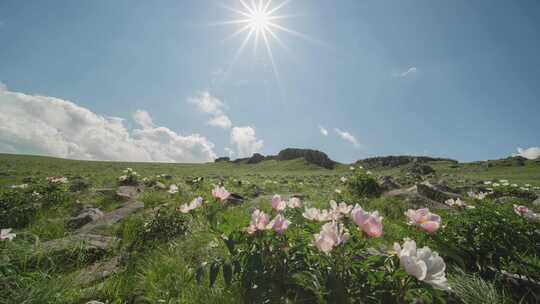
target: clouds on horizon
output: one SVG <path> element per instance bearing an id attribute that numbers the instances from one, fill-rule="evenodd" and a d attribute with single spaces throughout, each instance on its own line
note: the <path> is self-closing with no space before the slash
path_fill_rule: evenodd
<path id="1" fill-rule="evenodd" d="M 328 136 L 328 130 L 322 126 L 319 126 L 319 130 L 322 135 L 324 136 Z"/>
<path id="2" fill-rule="evenodd" d="M 261 150 L 265 141 L 257 139 L 255 129 L 249 126 L 244 127 L 233 127 L 231 131 L 230 139 L 232 144 L 236 147 L 237 153 L 239 157 L 248 157 Z"/>
<path id="3" fill-rule="evenodd" d="M 518 147 L 517 149 L 518 153 L 512 154 L 515 156 L 519 156 L 532 160 L 536 159 L 540 157 L 540 147 L 532 147 L 524 149 Z"/>
<path id="4" fill-rule="evenodd" d="M 205 162 L 215 160 L 214 144 L 200 134 L 182 135 L 173 131 L 166 127 L 156 126 L 148 112 L 141 110 L 136 111 L 133 115 L 133 120 L 138 124 L 137 128 L 130 130 L 124 125 L 124 119 L 116 117 L 104 117 L 72 102 L 52 97 L 33 95 L 28 95 L 23 93 L 11 92 L 4 88 L 0 90 L 0 101 L 2 108 L 0 115 L 0 152 L 21 153 L 27 151 L 52 156 L 75 159 L 161 162 Z"/>

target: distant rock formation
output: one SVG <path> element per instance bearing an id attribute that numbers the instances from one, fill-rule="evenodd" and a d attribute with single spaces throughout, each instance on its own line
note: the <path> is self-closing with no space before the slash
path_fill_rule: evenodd
<path id="1" fill-rule="evenodd" d="M 230 161 L 230 157 L 220 157 L 216 159 L 215 158 L 215 163 L 222 162 L 228 162 Z"/>
<path id="2" fill-rule="evenodd" d="M 448 161 L 456 163 L 458 162 L 455 160 L 443 158 L 437 158 L 421 156 L 385 156 L 383 157 L 374 157 L 361 160 L 357 161 L 357 164 L 361 164 L 363 166 L 368 169 L 381 168 L 390 168 L 397 167 L 405 165 L 412 163 L 424 163 L 432 161 Z"/>
<path id="3" fill-rule="evenodd" d="M 329 169 L 333 169 L 337 163 L 332 160 L 324 153 L 320 151 L 308 149 L 302 149 L 288 148 L 279 152 L 277 159 L 280 160 L 289 160 L 299 158 L 304 158 L 307 162 Z"/>
<path id="4" fill-rule="evenodd" d="M 282 161 L 295 159 L 299 158 L 303 158 L 309 163 L 313 164 L 329 169 L 333 169 L 337 163 L 329 158 L 324 152 L 308 149 L 304 149 L 288 148 L 279 152 L 278 156 L 268 155 L 270 156 L 265 156 L 258 153 L 253 154 L 250 158 L 241 158 L 233 160 L 232 162 L 237 164 L 241 163 L 250 164 L 256 164 L 266 160 L 275 160 Z"/>

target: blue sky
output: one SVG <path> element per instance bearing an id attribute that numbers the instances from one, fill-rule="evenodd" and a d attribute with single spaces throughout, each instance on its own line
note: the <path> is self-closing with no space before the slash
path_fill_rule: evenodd
<path id="1" fill-rule="evenodd" d="M 499 158 L 514 154 L 517 148 L 540 147 L 539 125 L 540 109 L 540 3 L 536 1 L 321 1 L 293 0 L 278 11 L 295 17 L 275 21 L 281 25 L 309 36 L 309 40 L 280 31 L 275 32 L 289 51 L 270 38 L 270 44 L 279 74 L 276 79 L 263 44 L 255 51 L 250 43 L 231 68 L 231 63 L 246 34 L 225 40 L 242 25 L 211 26 L 216 22 L 237 19 L 242 16 L 222 7 L 242 8 L 239 1 L 107 1 L 29 1 L 1 0 L 0 7 L 0 81 L 6 86 L 0 106 L 18 120 L 0 115 L 0 152 L 36 153 L 67 157 L 97 159 L 121 159 L 122 155 L 99 151 L 101 144 L 88 144 L 93 131 L 68 135 L 69 123 L 58 123 L 58 116 L 34 125 L 36 112 L 28 105 L 21 109 L 22 99 L 37 95 L 69 101 L 99 117 L 119 117 L 125 119 L 122 123 L 133 138 L 139 137 L 136 145 L 152 155 L 142 160 L 199 161 L 198 157 L 176 158 L 162 151 L 147 151 L 154 142 L 145 141 L 152 136 L 132 114 L 142 110 L 151 128 L 166 127 L 169 135 L 183 142 L 185 136 L 199 134 L 195 143 L 204 138 L 205 155 L 226 155 L 225 147 L 231 149 L 236 156 L 256 151 L 273 155 L 286 146 L 320 149 L 339 161 L 347 162 L 375 155 L 422 154 L 449 157 L 465 161 Z M 209 97 L 215 108 L 209 109 L 188 99 Z M 220 127 L 207 122 L 218 116 L 226 116 L 231 124 Z M 28 132 L 32 128 L 44 130 L 43 123 L 53 133 Z M 39 139 L 52 135 L 59 141 L 51 143 Z M 320 133 L 320 125 L 328 131 L 327 137 Z M 51 145 L 66 145 L 61 150 Z M 142 143 L 141 132 L 148 135 Z M 272 6 L 283 2 L 274 0 Z"/>

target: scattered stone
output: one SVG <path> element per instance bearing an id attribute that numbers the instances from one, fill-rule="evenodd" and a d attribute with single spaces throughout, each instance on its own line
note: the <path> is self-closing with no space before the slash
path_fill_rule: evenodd
<path id="1" fill-rule="evenodd" d="M 39 248 L 44 250 L 48 252 L 67 252 L 75 246 L 83 245 L 86 251 L 91 252 L 95 254 L 107 252 L 115 246 L 117 242 L 117 238 L 107 236 L 91 234 L 76 234 L 63 238 L 49 241 L 42 243 Z"/>
<path id="2" fill-rule="evenodd" d="M 401 188 L 401 185 L 390 176 L 380 176 L 378 179 L 378 183 L 387 191 L 399 189 Z"/>
<path id="3" fill-rule="evenodd" d="M 163 190 L 167 189 L 166 185 L 158 181 L 154 186 L 156 189 Z"/>
<path id="4" fill-rule="evenodd" d="M 503 204 L 519 202 L 519 201 L 523 201 L 523 198 L 516 197 L 512 196 L 503 196 L 495 199 L 495 202 Z"/>
<path id="5" fill-rule="evenodd" d="M 422 183 L 416 185 L 417 193 L 423 196 L 428 198 L 428 199 L 443 203 L 449 199 L 455 199 L 459 198 L 462 199 L 462 196 L 456 193 L 451 189 L 443 185 L 434 185 L 426 181 Z"/>
<path id="6" fill-rule="evenodd" d="M 141 189 L 135 186 L 119 186 L 116 192 L 116 196 L 121 200 L 128 201 L 134 199 L 142 192 Z"/>
<path id="7" fill-rule="evenodd" d="M 540 206 L 540 197 L 538 198 L 535 200 L 534 200 L 532 204 L 535 206 Z"/>
<path id="8" fill-rule="evenodd" d="M 103 218 L 104 214 L 103 213 L 100 209 L 96 208 L 83 208 L 81 213 L 78 216 L 70 218 L 67 222 L 67 227 L 70 229 L 77 229 L 91 222 L 96 221 L 102 218 Z"/>
<path id="9" fill-rule="evenodd" d="M 106 195 L 111 196 L 116 194 L 116 189 L 114 188 L 97 188 L 93 191 L 102 195 Z"/>
<path id="10" fill-rule="evenodd" d="M 240 195 L 235 193 L 231 193 L 229 197 L 228 197 L 226 201 L 233 204 L 242 204 L 245 200 L 245 198 L 244 197 Z"/>
<path id="11" fill-rule="evenodd" d="M 90 285 L 98 281 L 100 281 L 112 275 L 117 273 L 121 270 L 119 257 L 114 257 L 107 261 L 103 261 L 97 262 L 89 266 L 81 271 L 79 275 L 75 279 L 77 283 L 81 285 L 86 286 Z"/>
<path id="12" fill-rule="evenodd" d="M 172 175 L 166 174 L 167 175 L 163 175 L 163 178 L 167 180 L 171 180 L 172 179 Z"/>
<path id="13" fill-rule="evenodd" d="M 98 227 L 111 225 L 116 223 L 143 208 L 144 208 L 144 203 L 135 201 L 132 201 L 113 211 L 105 214 L 99 219 L 91 222 L 81 227 L 77 232 L 84 233 L 89 232 Z"/>
<path id="14" fill-rule="evenodd" d="M 419 208 L 429 208 L 434 210 L 439 209 L 449 209 L 450 207 L 443 203 L 433 200 L 418 193 L 417 186 L 414 186 L 408 189 L 398 189 L 389 191 L 383 194 L 384 197 L 395 197 L 400 199 L 407 203 L 412 208 L 418 209 Z"/>

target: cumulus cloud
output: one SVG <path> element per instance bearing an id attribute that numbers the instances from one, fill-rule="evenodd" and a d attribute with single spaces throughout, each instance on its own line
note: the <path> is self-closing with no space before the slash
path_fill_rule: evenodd
<path id="1" fill-rule="evenodd" d="M 327 136 L 328 134 L 328 130 L 322 126 L 319 126 L 320 133 L 324 136 Z"/>
<path id="2" fill-rule="evenodd" d="M 346 141 L 352 144 L 354 147 L 359 148 L 360 146 L 360 144 L 358 140 L 350 133 L 346 131 L 343 131 L 337 128 L 334 129 L 338 136 L 345 141 Z"/>
<path id="3" fill-rule="evenodd" d="M 255 129 L 249 126 L 244 127 L 233 127 L 231 131 L 231 142 L 236 148 L 239 157 L 247 157 L 252 155 L 252 154 L 261 150 L 263 146 L 263 140 L 257 139 Z"/>
<path id="4" fill-rule="evenodd" d="M 231 128 L 232 124 L 231 120 L 225 115 L 219 115 L 210 119 L 208 122 L 209 125 L 219 127 L 226 129 L 227 129 Z"/>
<path id="5" fill-rule="evenodd" d="M 540 147 L 532 147 L 524 149 L 522 148 L 517 148 L 518 153 L 514 154 L 514 156 L 520 156 L 529 159 L 536 159 L 540 157 Z"/>
<path id="6" fill-rule="evenodd" d="M 223 109 L 226 108 L 225 104 L 217 98 L 212 96 L 209 92 L 205 91 L 201 91 L 195 96 L 187 98 L 188 103 L 195 105 L 199 111 L 210 115 L 212 117 L 208 122 L 209 125 L 219 127 L 226 129 L 231 129 L 232 123 L 228 116 L 225 114 Z"/>
<path id="7" fill-rule="evenodd" d="M 410 67 L 405 71 L 393 74 L 394 77 L 407 77 L 407 76 L 415 73 L 419 70 L 415 67 Z"/>
<path id="8" fill-rule="evenodd" d="M 231 148 L 227 147 L 225 147 L 224 150 L 231 159 L 235 154 L 235 153 Z"/>
<path id="9" fill-rule="evenodd" d="M 115 117 L 104 117 L 76 104 L 69 101 L 51 97 L 30 95 L 2 90 L 0 94 L 0 103 L 2 107 L 0 114 L 0 149 L 10 152 L 23 152 L 30 151 L 52 156 L 77 159 L 100 160 L 175 162 L 201 162 L 213 160 L 216 156 L 213 150 L 214 145 L 204 137 L 197 134 L 184 136 L 164 127 L 155 126 L 150 116 L 147 112 L 139 110 L 132 115 L 138 127 L 131 131 L 126 128 L 123 119 Z"/>

